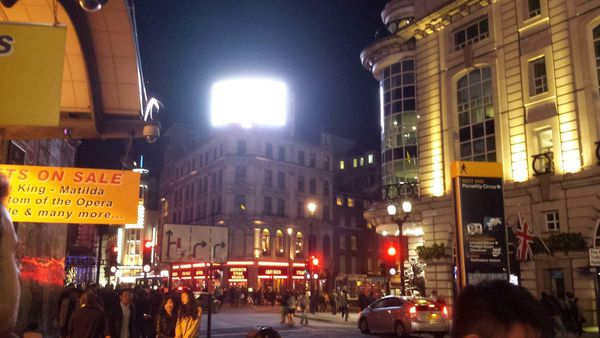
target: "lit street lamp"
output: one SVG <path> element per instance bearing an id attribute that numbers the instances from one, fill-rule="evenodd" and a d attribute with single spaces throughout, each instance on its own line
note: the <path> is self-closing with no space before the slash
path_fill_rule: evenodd
<path id="1" fill-rule="evenodd" d="M 315 213 L 318 205 L 314 202 L 310 202 L 306 205 L 310 215 L 310 223 L 309 228 L 310 226 L 309 245 L 309 256 L 310 258 L 314 257 L 315 252 L 315 236 L 313 233 L 313 221 L 315 217 Z M 310 285 L 310 300 L 309 305 L 311 313 L 314 314 L 315 312 L 315 301 L 316 299 L 314 294 L 315 290 L 315 276 L 319 275 L 313 275 L 314 271 L 309 271 L 311 277 L 309 281 Z M 312 266 L 312 262 L 311 261 L 309 265 Z"/>
<path id="2" fill-rule="evenodd" d="M 293 230 L 290 226 L 287 230 L 288 238 L 288 288 L 291 289 L 293 288 L 292 265 L 292 257 L 293 253 L 291 244 L 292 242 L 292 238 Z"/>
<path id="3" fill-rule="evenodd" d="M 402 228 L 404 224 L 408 218 L 412 209 L 412 205 L 410 201 L 406 200 L 402 202 L 402 210 L 405 216 L 401 217 L 396 217 L 397 211 L 396 205 L 392 204 L 388 205 L 387 210 L 388 213 L 397 224 L 398 226 L 398 230 L 396 233 L 398 237 L 398 247 L 401 253 L 407 252 L 406 251 L 403 245 L 405 236 L 403 234 Z M 401 281 L 401 291 L 402 295 L 405 295 L 405 288 L 404 265 L 405 258 L 403 255 L 399 255 L 400 263 L 400 268 L 399 272 Z"/>

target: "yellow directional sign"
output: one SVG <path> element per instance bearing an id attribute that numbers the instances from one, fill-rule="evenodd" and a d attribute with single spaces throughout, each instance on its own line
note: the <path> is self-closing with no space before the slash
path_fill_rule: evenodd
<path id="1" fill-rule="evenodd" d="M 66 33 L 66 26 L 59 26 L 5 22 L 0 22 L 0 125 L 43 126 L 58 126 L 61 94 Z"/>
<path id="2" fill-rule="evenodd" d="M 52 167 L 9 165 L 0 165 L 0 172 L 8 177 L 12 189 L 5 204 L 14 222 L 107 224 L 131 224 L 137 222 L 139 194 L 140 174 L 135 172 L 118 170 Z"/>

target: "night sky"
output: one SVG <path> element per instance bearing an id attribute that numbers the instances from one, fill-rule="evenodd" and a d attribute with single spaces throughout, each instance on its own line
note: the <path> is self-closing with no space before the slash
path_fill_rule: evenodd
<path id="1" fill-rule="evenodd" d="M 159 114 L 163 135 L 173 123 L 195 124 L 205 131 L 209 128 L 209 96 L 211 84 L 220 79 L 239 75 L 266 76 L 277 77 L 287 83 L 294 95 L 298 134 L 317 125 L 328 132 L 358 140 L 377 140 L 379 136 L 378 99 L 378 85 L 370 73 L 362 68 L 359 57 L 361 50 L 374 40 L 375 32 L 382 26 L 380 14 L 387 1 L 383 0 L 195 0 L 137 0 L 136 13 L 142 63 L 147 90 L 165 105 Z M 79 165 L 88 165 L 90 154 L 97 158 L 100 153 L 108 166 L 118 166 L 118 156 L 123 154 L 124 142 L 103 142 L 83 143 L 80 148 Z M 152 171 L 156 172 L 162 163 L 158 148 L 160 141 L 149 147 L 136 141 L 135 154 L 143 152 Z M 117 157 L 109 155 L 116 152 Z"/>

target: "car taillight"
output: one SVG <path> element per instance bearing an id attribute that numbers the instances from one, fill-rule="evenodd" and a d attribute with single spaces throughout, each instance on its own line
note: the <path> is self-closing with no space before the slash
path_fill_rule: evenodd
<path id="1" fill-rule="evenodd" d="M 412 317 L 416 316 L 416 308 L 417 307 L 413 306 L 409 309 L 409 312 L 411 316 Z"/>
<path id="2" fill-rule="evenodd" d="M 448 311 L 446 306 L 443 306 L 442 309 L 442 311 L 445 317 L 448 317 Z"/>

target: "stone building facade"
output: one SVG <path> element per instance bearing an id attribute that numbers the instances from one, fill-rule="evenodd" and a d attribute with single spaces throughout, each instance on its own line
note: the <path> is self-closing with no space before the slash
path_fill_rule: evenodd
<path id="1" fill-rule="evenodd" d="M 600 137 L 599 101 L 600 67 L 600 3 L 593 1 L 542 0 L 530 1 L 418 1 L 396 0 L 388 3 L 382 12 L 382 19 L 389 33 L 367 46 L 361 55 L 362 64 L 381 84 L 382 102 L 389 105 L 391 114 L 386 115 L 387 107 L 382 107 L 384 139 L 394 124 L 394 104 L 402 101 L 405 93 L 398 90 L 403 82 L 393 81 L 393 77 L 404 72 L 404 64 L 415 64 L 419 194 L 409 221 L 423 228 L 422 242 L 426 246 L 436 243 L 453 248 L 454 213 L 449 163 L 460 160 L 499 162 L 503 163 L 505 216 L 507 225 L 515 229 L 519 213 L 545 238 L 581 232 L 589 247 L 599 246 L 600 194 L 598 141 Z M 588 322 L 595 321 L 594 274 L 590 273 L 587 250 L 556 251 L 552 257 L 539 252 L 531 262 L 523 262 L 516 273 L 521 284 L 537 296 L 544 292 L 562 296 L 568 291 L 576 293 Z M 427 289 L 453 295 L 451 249 L 447 249 L 447 258 L 429 264 L 427 271 Z M 365 215 L 374 224 L 390 222 L 383 206 L 371 208 Z"/>
<path id="2" fill-rule="evenodd" d="M 287 128 L 282 130 L 263 128 L 246 129 L 231 126 L 213 130 L 207 138 L 201 140 L 180 130 L 167 133 L 171 143 L 161 179 L 161 195 L 164 199 L 163 206 L 162 223 L 209 225 L 229 227 L 229 264 L 223 270 L 223 283 L 227 286 L 234 284 L 255 289 L 262 286 L 279 288 L 288 286 L 288 268 L 292 268 L 294 287 L 304 286 L 304 264 L 309 255 L 309 239 L 313 234 L 315 254 L 321 258 L 321 273 L 328 273 L 326 277 L 319 278 L 322 283 L 332 276 L 332 232 L 331 228 L 332 212 L 333 181 L 331 141 L 329 135 L 321 135 L 320 141 L 313 144 L 298 140 Z M 306 206 L 311 202 L 318 206 L 313 218 Z M 233 268 L 242 278 L 233 278 Z M 170 135 L 179 134 L 180 143 Z"/>

